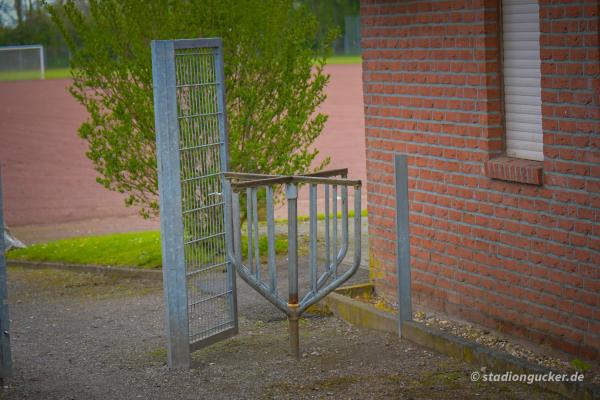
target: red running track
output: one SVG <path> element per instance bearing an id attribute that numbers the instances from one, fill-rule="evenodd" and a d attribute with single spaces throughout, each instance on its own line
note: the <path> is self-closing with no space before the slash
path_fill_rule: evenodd
<path id="1" fill-rule="evenodd" d="M 86 112 L 71 96 L 67 91 L 70 80 L 0 82 L 0 164 L 2 168 L 5 220 L 11 226 L 54 224 L 91 219 L 110 219 L 113 227 L 116 217 L 136 215 L 136 210 L 124 206 L 122 195 L 105 189 L 95 181 L 97 174 L 89 160 L 85 156 L 86 142 L 78 137 L 77 130 L 86 117 Z M 332 78 L 327 89 L 327 99 L 321 110 L 330 116 L 324 131 L 315 144 L 320 150 L 321 158 L 331 156 L 330 168 L 349 167 L 351 177 L 366 181 L 364 129 L 361 65 L 334 65 L 326 67 Z M 300 212 L 306 214 L 306 205 L 301 203 Z M 108 230 L 128 230 L 117 226 Z M 125 218 L 126 224 L 131 224 L 132 218 Z M 145 227 L 149 224 L 139 224 Z"/>

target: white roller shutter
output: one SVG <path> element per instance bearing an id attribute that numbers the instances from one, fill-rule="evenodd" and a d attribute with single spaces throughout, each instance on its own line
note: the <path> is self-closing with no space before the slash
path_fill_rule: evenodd
<path id="1" fill-rule="evenodd" d="M 535 160 L 543 160 L 543 140 L 541 102 L 540 44 L 539 9 L 538 0 L 502 0 L 503 35 L 503 66 L 506 142 L 507 156 Z"/>

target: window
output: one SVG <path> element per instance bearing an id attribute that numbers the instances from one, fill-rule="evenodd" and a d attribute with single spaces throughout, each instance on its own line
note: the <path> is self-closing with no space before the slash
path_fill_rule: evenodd
<path id="1" fill-rule="evenodd" d="M 503 67 L 506 143 L 506 156 L 532 160 L 543 160 L 543 139 L 541 105 L 540 38 L 539 8 L 538 0 L 502 0 L 503 40 Z"/>

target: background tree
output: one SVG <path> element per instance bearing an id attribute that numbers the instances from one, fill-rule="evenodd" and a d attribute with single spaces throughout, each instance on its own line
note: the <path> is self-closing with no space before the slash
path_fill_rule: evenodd
<path id="1" fill-rule="evenodd" d="M 310 147 L 321 132 L 327 118 L 316 110 L 325 98 L 324 89 L 329 77 L 324 73 L 325 57 L 331 37 L 314 46 L 318 30 L 317 19 L 303 6 L 295 6 L 291 0 L 91 0 L 85 15 L 74 1 L 68 1 L 61 7 L 49 6 L 50 13 L 64 35 L 72 55 L 71 64 L 74 81 L 70 91 L 89 113 L 89 118 L 79 129 L 80 136 L 89 142 L 88 156 L 101 176 L 98 180 L 105 188 L 128 194 L 126 204 L 140 206 L 145 217 L 158 211 L 154 121 L 153 114 L 150 40 L 171 38 L 223 37 L 229 128 L 231 170 L 278 174 L 296 174 L 309 171 L 319 151 Z M 315 169 L 323 168 L 327 159 Z"/>
<path id="2" fill-rule="evenodd" d="M 351 16 L 358 16 L 360 9 L 360 0 L 297 0 L 297 4 L 303 4 L 317 17 L 319 25 L 318 37 L 323 38 L 327 37 L 332 29 L 337 29 L 341 33 L 334 43 L 334 51 L 341 53 L 345 52 L 343 36 L 347 34 L 345 22 L 345 18 Z"/>
<path id="3" fill-rule="evenodd" d="M 14 18 L 12 15 L 12 10 L 11 6 L 8 2 L 4 2 L 0 0 L 0 30 L 14 22 Z"/>

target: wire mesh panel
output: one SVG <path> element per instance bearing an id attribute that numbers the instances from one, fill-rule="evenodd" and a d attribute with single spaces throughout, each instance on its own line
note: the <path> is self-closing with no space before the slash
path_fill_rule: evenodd
<path id="1" fill-rule="evenodd" d="M 229 186 L 222 176 L 228 167 L 221 39 L 201 39 L 197 40 L 153 41 L 153 64 L 159 169 L 159 187 L 161 199 L 161 230 L 163 238 L 163 266 L 165 273 L 165 294 L 169 316 L 167 332 L 172 335 L 186 337 L 189 351 L 235 333 L 237 328 L 234 272 L 226 253 L 232 229 L 225 222 L 228 212 Z"/>
<path id="2" fill-rule="evenodd" d="M 184 249 L 186 264 L 189 332 L 192 343 L 234 327 L 233 313 L 231 300 L 232 290 L 227 280 L 227 265 L 224 218 L 224 206 L 221 149 L 224 144 L 220 129 L 222 110 L 219 103 L 219 92 L 222 86 L 216 74 L 218 48 L 185 48 L 175 50 L 177 97 L 180 138 L 180 160 L 184 238 Z"/>

